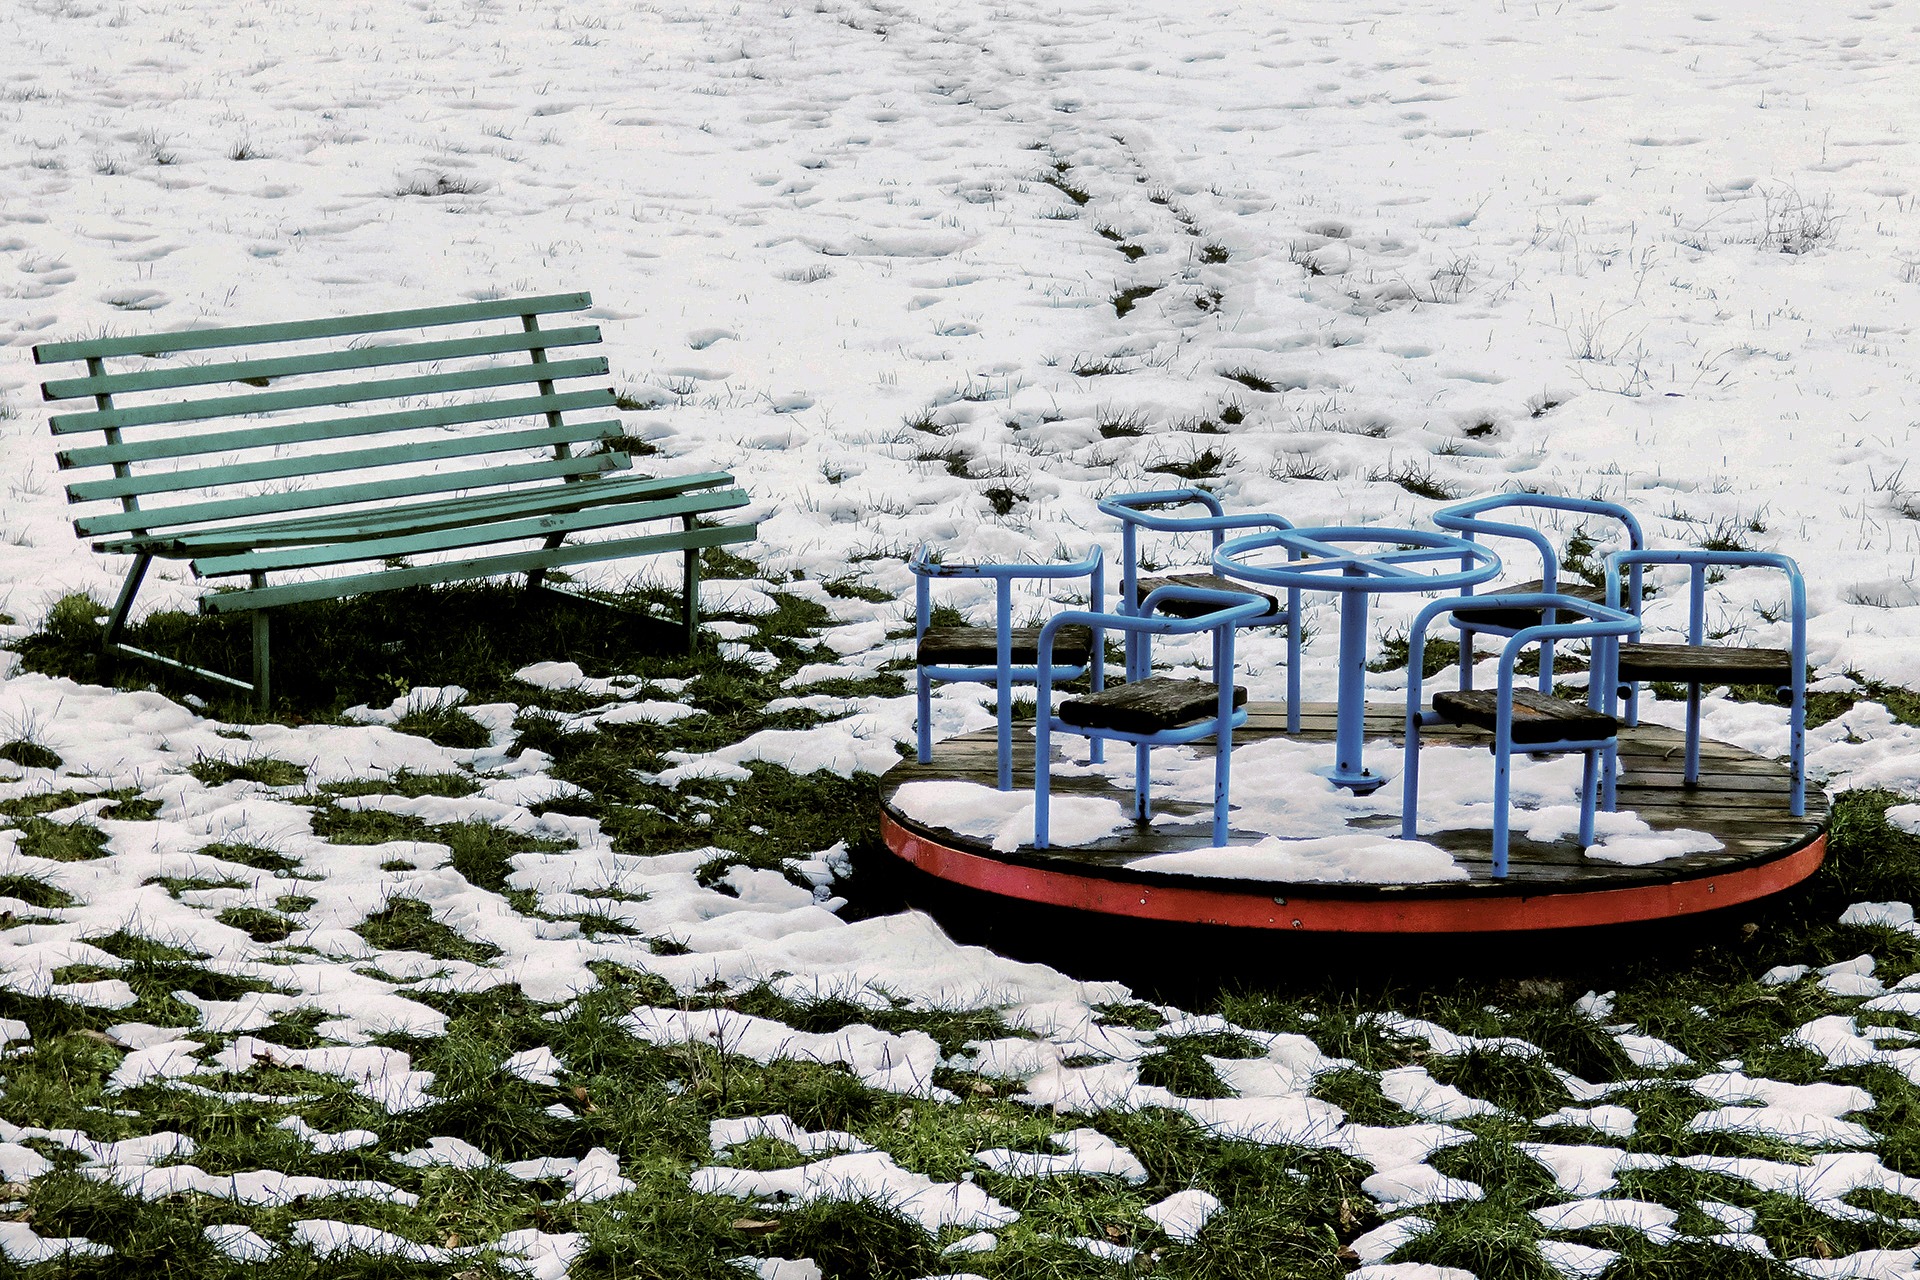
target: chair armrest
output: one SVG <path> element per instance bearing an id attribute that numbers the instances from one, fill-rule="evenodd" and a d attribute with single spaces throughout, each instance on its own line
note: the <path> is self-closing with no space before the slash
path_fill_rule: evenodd
<path id="1" fill-rule="evenodd" d="M 1096 611 L 1104 608 L 1104 584 L 1103 551 L 1096 545 L 1079 561 L 1052 565 L 945 563 L 934 560 L 930 546 L 921 545 L 909 560 L 908 567 L 916 578 L 915 606 L 916 636 L 924 635 L 930 622 L 931 610 L 930 585 L 933 578 L 971 578 L 992 580 L 995 584 L 996 629 L 1004 639 L 1011 627 L 1013 582 L 1017 580 L 1055 580 L 1086 576 L 1089 582 L 1090 603 Z"/>
<path id="2" fill-rule="evenodd" d="M 1618 521 L 1626 531 L 1630 550 L 1637 551 L 1645 547 L 1643 532 L 1636 517 L 1625 506 L 1601 500 L 1520 493 L 1506 493 L 1489 495 L 1444 507 L 1434 513 L 1433 520 L 1438 527 L 1463 534 L 1507 537 L 1531 543 L 1542 556 L 1542 583 L 1551 592 L 1558 576 L 1558 560 L 1551 541 L 1542 532 L 1531 527 L 1486 518 L 1487 513 L 1515 509 L 1562 511 L 1603 516 Z"/>
<path id="3" fill-rule="evenodd" d="M 1618 604 L 1623 569 L 1627 571 L 1637 603 L 1639 569 L 1648 565 L 1676 565 L 1690 568 L 1689 618 L 1688 635 L 1690 644 L 1704 644 L 1706 570 L 1713 567 L 1730 568 L 1764 567 L 1780 569 L 1788 581 L 1791 637 L 1796 685 L 1804 681 L 1807 609 L 1804 579 L 1795 560 L 1778 552 L 1692 549 L 1638 550 L 1615 552 L 1606 557 L 1608 604 Z"/>
<path id="4" fill-rule="evenodd" d="M 959 578 L 986 578 L 1002 581 L 1025 579 L 1057 579 L 1088 575 L 1101 568 L 1103 560 L 1102 550 L 1097 546 L 1091 548 L 1086 556 L 1077 561 L 1054 565 L 955 563 L 933 560 L 931 547 L 923 545 L 915 551 L 907 566 L 911 571 L 924 577 Z"/>
<path id="5" fill-rule="evenodd" d="M 1505 593 L 1489 595 L 1458 597 L 1436 601 L 1423 608 L 1414 621 L 1409 637 L 1407 705 L 1411 716 L 1419 704 L 1423 675 L 1425 635 L 1434 620 L 1463 608 L 1512 607 L 1534 609 L 1552 608 L 1556 615 L 1567 613 L 1579 615 L 1579 621 L 1544 623 L 1519 630 L 1509 638 L 1501 653 L 1498 685 L 1503 694 L 1510 691 L 1518 657 L 1529 646 L 1550 640 L 1615 638 L 1639 633 L 1641 620 L 1633 614 L 1616 607 L 1550 593 Z"/>
<path id="6" fill-rule="evenodd" d="M 1227 515 L 1217 497 L 1204 489 L 1187 488 L 1122 495 L 1100 501 L 1097 509 L 1129 527 L 1136 526 L 1169 533 L 1212 532 L 1216 545 L 1225 531 L 1237 529 L 1292 528 L 1292 521 L 1271 513 L 1251 513 Z M 1209 513 L 1204 516 L 1179 516 L 1146 510 L 1155 506 L 1177 506 L 1190 504 L 1203 505 Z"/>

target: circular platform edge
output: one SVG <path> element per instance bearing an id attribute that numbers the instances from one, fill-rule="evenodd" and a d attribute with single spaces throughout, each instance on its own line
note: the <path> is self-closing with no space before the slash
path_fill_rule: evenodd
<path id="1" fill-rule="evenodd" d="M 1701 913 L 1752 901 L 1783 891 L 1811 876 L 1824 862 L 1828 834 L 1824 827 L 1805 843 L 1763 863 L 1675 881 L 1618 888 L 1484 896 L 1340 898 L 1335 884 L 1301 897 L 1294 885 L 1285 899 L 1251 892 L 1143 884 L 1093 875 L 1085 876 L 998 860 L 944 844 L 901 823 L 883 806 L 881 816 L 882 839 L 893 854 L 933 878 L 996 896 L 1098 914 L 1167 922 L 1308 933 L 1497 933 L 1576 928 L 1651 921 Z"/>

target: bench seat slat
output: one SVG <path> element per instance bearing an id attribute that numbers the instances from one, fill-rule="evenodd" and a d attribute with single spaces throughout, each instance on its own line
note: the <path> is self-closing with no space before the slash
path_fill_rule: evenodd
<path id="1" fill-rule="evenodd" d="M 455 580 L 465 581 L 681 549 L 708 547 L 750 541 L 756 536 L 757 526 L 722 526 L 632 538 L 563 546 L 471 560 L 424 565 L 353 576 L 212 593 L 199 601 L 202 613 L 221 614 L 252 611 L 306 601 Z"/>
<path id="2" fill-rule="evenodd" d="M 324 319 L 46 343 L 33 347 L 35 363 L 45 364 L 80 359 L 162 355 L 173 352 L 394 331 L 583 310 L 592 304 L 590 294 L 583 292 L 538 296 Z"/>
<path id="3" fill-rule="evenodd" d="M 315 489 L 303 489 L 85 517 L 73 521 L 77 533 L 82 537 L 139 530 L 151 531 L 279 512 L 297 511 L 455 491 L 627 469 L 632 464 L 625 453 L 606 453 L 518 465 L 422 475 L 392 481 L 366 482 Z"/>
<path id="4" fill-rule="evenodd" d="M 314 407 L 330 407 L 355 403 L 605 375 L 609 368 L 604 356 L 544 363 L 513 364 L 466 371 L 178 402 L 163 403 L 52 416 L 49 423 L 56 434 L 215 419 Z"/>
<path id="5" fill-rule="evenodd" d="M 589 345 L 601 341 L 601 331 L 594 325 L 551 330 L 487 335 L 416 343 L 392 344 L 316 352 L 304 355 L 154 369 L 48 381 L 42 384 L 43 399 L 50 401 L 256 380 L 528 351 Z"/>
<path id="6" fill-rule="evenodd" d="M 191 456 L 210 452 L 225 453 L 248 449 L 418 429 L 476 423 L 584 409 L 611 408 L 617 399 L 609 388 L 482 401 L 411 410 L 264 426 L 64 450 L 55 455 L 63 469 Z"/>
<path id="7" fill-rule="evenodd" d="M 591 484 L 466 495 L 397 506 L 391 505 L 198 530 L 175 531 L 148 537 L 136 535 L 93 544 L 98 551 L 147 552 L 171 558 L 222 554 L 327 541 L 342 541 L 451 528 L 470 522 L 503 520 L 531 514 L 568 512 L 610 503 L 649 500 L 735 484 L 730 473 L 715 472 L 673 477 L 598 478 Z"/>
<path id="8" fill-rule="evenodd" d="M 604 440 L 620 436 L 620 423 L 602 421 L 506 432 L 457 433 L 434 439 L 324 453 L 293 455 L 252 462 L 196 467 L 74 483 L 68 486 L 69 502 L 168 493 L 354 470 L 370 470 L 428 461 Z"/>
<path id="9" fill-rule="evenodd" d="M 748 505 L 750 498 L 743 490 L 733 489 L 664 500 L 649 500 L 592 507 L 583 511 L 547 514 L 489 523 L 470 522 L 430 533 L 410 533 L 375 539 L 357 539 L 323 545 L 251 552 L 192 560 L 191 567 L 197 576 L 208 577 L 324 566 L 363 560 L 397 558 L 475 546 L 576 533 L 623 524 L 704 514 Z"/>

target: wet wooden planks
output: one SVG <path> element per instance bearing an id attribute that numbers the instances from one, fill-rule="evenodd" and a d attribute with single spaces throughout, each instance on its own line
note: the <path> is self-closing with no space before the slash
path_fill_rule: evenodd
<path id="1" fill-rule="evenodd" d="M 1631 809 L 1656 830 L 1690 829 L 1711 833 L 1724 847 L 1643 866 L 1625 866 L 1588 857 L 1571 839 L 1540 843 L 1514 835 L 1507 886 L 1538 886 L 1543 892 L 1620 887 L 1670 881 L 1753 865 L 1802 847 L 1825 827 L 1827 803 L 1819 788 L 1810 788 L 1804 818 L 1787 813 L 1788 775 L 1785 765 L 1727 743 L 1703 742 L 1701 784 L 1689 788 L 1684 782 L 1684 739 L 1678 731 L 1645 724 L 1620 730 L 1620 808 Z M 1193 820 L 1129 831 L 1090 845 L 1040 851 L 1024 848 L 1012 857 L 1027 863 L 1114 874 L 1141 856 L 1207 846 L 1206 806 L 1155 800 L 1155 815 Z M 930 765 L 902 762 L 883 779 L 883 799 L 905 782 L 935 779 L 966 780 L 993 787 L 996 762 L 992 729 L 938 743 Z M 1428 838 L 1454 855 L 1473 881 L 1491 886 L 1488 831 L 1441 832 Z M 1400 750 L 1405 712 L 1395 706 L 1369 705 L 1366 721 L 1371 753 Z M 1275 703 L 1255 703 L 1234 741 L 1244 744 L 1284 732 L 1285 707 Z M 1303 705 L 1301 739 L 1332 744 L 1336 722 L 1333 703 Z M 1099 795 L 1126 803 L 1126 794 L 1103 778 L 1055 776 L 1055 794 Z M 1028 726 L 1019 726 L 1015 738 L 1015 788 L 1032 789 L 1032 740 Z M 1484 731 L 1440 724 L 1422 732 L 1431 744 L 1476 745 L 1487 741 Z M 1397 829 L 1397 819 L 1380 815 L 1354 824 L 1356 828 Z M 985 845 L 943 832 L 954 845 L 986 852 Z M 1380 892 L 1428 892 L 1443 886 L 1379 887 Z M 1255 844 L 1262 833 L 1235 832 L 1232 844 Z M 1108 744 L 1110 753 L 1128 750 L 1123 744 Z M 1211 751 L 1211 743 L 1200 743 L 1192 750 Z"/>

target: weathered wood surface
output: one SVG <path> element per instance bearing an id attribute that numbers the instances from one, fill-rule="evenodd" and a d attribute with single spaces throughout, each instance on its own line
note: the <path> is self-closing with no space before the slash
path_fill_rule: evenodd
<path id="1" fill-rule="evenodd" d="M 1512 693 L 1511 735 L 1514 743 L 1525 744 L 1599 740 L 1614 737 L 1619 727 L 1618 721 L 1583 704 L 1525 689 L 1515 689 Z M 1494 731 L 1498 720 L 1498 694 L 1492 690 L 1437 691 L 1431 700 L 1434 711 L 1452 722 Z"/>
<path id="2" fill-rule="evenodd" d="M 1455 610 L 1451 617 L 1472 627 L 1489 627 L 1515 631 L 1542 624 L 1544 610 L 1538 607 L 1495 606 L 1483 608 L 1468 607 Z M 1568 596 L 1591 603 L 1605 603 L 1605 588 L 1587 583 L 1556 581 L 1555 594 Z M 1480 594 L 1532 594 L 1545 592 L 1544 580 L 1537 579 L 1521 584 L 1484 589 Z M 1570 617 L 1557 617 L 1556 621 L 1574 620 Z"/>
<path id="3" fill-rule="evenodd" d="M 1200 680 L 1154 676 L 1142 681 L 1109 687 L 1099 693 L 1079 696 L 1059 704 L 1057 717 L 1068 725 L 1133 733 L 1154 733 L 1196 723 L 1214 716 L 1218 710 L 1220 692 L 1218 684 Z M 1232 693 L 1234 706 L 1244 705 L 1248 697 L 1244 687 L 1234 686 Z"/>
<path id="4" fill-rule="evenodd" d="M 1793 676 L 1791 652 L 1783 649 L 1696 645 L 1622 643 L 1619 652 L 1619 677 L 1623 680 L 1736 685 L 1743 684 L 1790 684 Z"/>
<path id="5" fill-rule="evenodd" d="M 997 633 L 994 627 L 951 626 L 947 627 L 929 627 L 918 643 L 917 658 L 920 665 L 990 667 L 997 663 Z M 1054 665 L 1079 666 L 1086 662 L 1091 651 L 1091 634 L 1085 627 L 1063 626 L 1055 637 L 1052 654 Z M 1010 632 L 1011 665 L 1029 667 L 1038 665 L 1040 627 L 1015 627 Z"/>
<path id="6" fill-rule="evenodd" d="M 1628 866 L 1589 857 L 1571 837 L 1542 843 L 1525 838 L 1526 814 L 1516 810 L 1507 886 L 1550 892 L 1631 887 L 1739 869 L 1803 847 L 1825 827 L 1829 803 L 1818 787 L 1809 788 L 1804 818 L 1789 814 L 1787 766 L 1722 742 L 1704 742 L 1701 784 L 1684 786 L 1684 738 L 1679 732 L 1652 724 L 1620 728 L 1619 808 L 1634 812 L 1657 831 L 1684 829 L 1712 833 L 1724 847 L 1643 866 Z M 1193 820 L 1130 829 L 1091 845 L 1038 851 L 1025 847 L 1011 857 L 1064 870 L 1115 872 L 1142 856 L 1209 846 L 1208 806 L 1155 799 L 1155 815 Z M 995 734 L 989 729 L 936 744 L 931 764 L 903 761 L 882 780 L 883 803 L 905 782 L 934 779 L 969 780 L 991 788 L 995 782 Z M 1422 837 L 1448 850 L 1469 874 L 1468 884 L 1490 885 L 1490 831 L 1478 829 L 1433 833 Z M 1248 724 L 1235 732 L 1236 747 L 1279 734 L 1286 723 L 1282 704 L 1262 702 L 1250 705 Z M 1125 804 L 1129 793 L 1099 776 L 1054 776 L 1055 794 L 1106 797 Z M 1335 718 L 1331 703 L 1302 706 L 1302 740 L 1326 743 L 1331 765 Z M 1378 704 L 1368 708 L 1368 738 L 1402 743 L 1404 711 Z M 1033 742 L 1029 725 L 1019 725 L 1014 742 L 1015 789 L 1032 790 Z M 1423 731 L 1423 741 L 1436 745 L 1480 745 L 1488 740 L 1481 730 L 1441 724 Z M 1363 887 L 1321 884 L 1298 890 L 1410 893 L 1431 892 L 1437 885 Z M 1354 830 L 1398 831 L 1397 805 L 1391 812 L 1356 821 Z M 941 832 L 943 842 L 995 856 L 983 843 Z M 1268 833 L 1235 829 L 1229 843 L 1254 845 Z M 1185 749 L 1210 753 L 1210 740 Z M 1213 881 L 1219 887 L 1252 882 Z"/>
<path id="7" fill-rule="evenodd" d="M 1153 590 L 1169 585 L 1233 593 L 1262 599 L 1270 612 L 1280 609 L 1279 601 L 1271 595 L 1249 589 L 1246 585 L 1211 574 L 1190 573 L 1165 575 L 1139 579 L 1136 584 L 1136 606 L 1147 598 Z M 1188 618 L 1199 617 L 1226 606 L 1190 600 L 1172 599 L 1155 606 L 1158 615 Z"/>

